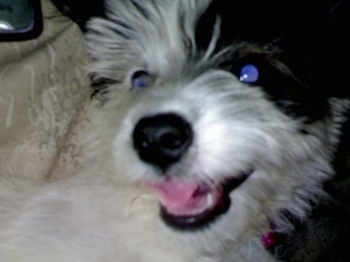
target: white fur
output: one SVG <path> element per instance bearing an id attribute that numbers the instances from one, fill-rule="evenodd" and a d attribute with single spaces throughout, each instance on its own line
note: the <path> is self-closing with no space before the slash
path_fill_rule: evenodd
<path id="1" fill-rule="evenodd" d="M 319 187 L 321 182 L 332 176 L 331 157 L 338 138 L 338 126 L 343 121 L 342 116 L 346 103 L 330 101 L 333 112 L 325 119 L 308 125 L 288 117 L 266 99 L 262 90 L 258 88 L 249 88 L 230 73 L 215 69 L 206 69 L 216 55 L 212 53 L 215 37 L 209 50 L 198 63 L 190 63 L 186 59 L 189 53 L 196 53 L 193 32 L 194 24 L 209 2 L 202 0 L 161 0 L 135 1 L 152 15 L 147 20 L 132 5 L 130 0 L 109 1 L 110 20 L 96 19 L 90 24 L 91 32 L 87 37 L 89 50 L 93 60 L 90 69 L 96 76 L 115 79 L 121 83 L 111 87 L 108 100 L 102 107 L 97 109 L 93 121 L 94 127 L 87 141 L 89 145 L 89 156 L 83 169 L 79 174 L 54 182 L 40 182 L 4 177 L 0 178 L 0 261 L 46 262 L 51 261 L 89 262 L 104 261 L 209 261 L 276 261 L 264 248 L 260 239 L 262 234 L 270 230 L 268 220 L 272 220 L 280 231 L 289 230 L 290 226 L 278 211 L 282 208 L 286 208 L 302 218 L 312 202 L 323 194 Z M 188 180 L 211 181 L 219 182 L 253 168 L 253 174 L 239 187 L 231 193 L 232 204 L 229 210 L 207 228 L 193 232 L 176 231 L 167 227 L 159 217 L 157 199 L 142 186 L 144 181 L 159 181 L 158 170 L 140 160 L 132 147 L 132 136 L 133 128 L 140 118 L 153 114 L 175 112 L 188 120 L 194 131 L 195 139 L 186 156 L 170 170 L 168 175 L 176 175 Z M 136 92 L 130 90 L 130 77 L 136 69 L 142 69 L 152 73 L 156 79 L 153 86 L 146 90 Z M 301 134 L 300 128 L 306 129 L 309 135 Z M 185 72 L 192 68 L 192 73 Z"/>

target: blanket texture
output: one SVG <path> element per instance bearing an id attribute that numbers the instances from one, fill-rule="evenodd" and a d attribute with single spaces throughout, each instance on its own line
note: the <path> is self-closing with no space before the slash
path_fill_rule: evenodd
<path id="1" fill-rule="evenodd" d="M 0 42 L 0 49 L 0 173 L 8 175 L 20 174 L 24 176 L 38 178 L 64 176 L 73 173 L 80 163 L 82 148 L 79 141 L 88 122 L 88 103 L 90 94 L 89 81 L 83 69 L 86 58 L 82 33 L 78 26 L 68 18 L 64 16 L 47 0 L 43 0 L 42 5 L 44 20 L 44 30 L 40 37 L 34 40 L 19 42 Z"/>

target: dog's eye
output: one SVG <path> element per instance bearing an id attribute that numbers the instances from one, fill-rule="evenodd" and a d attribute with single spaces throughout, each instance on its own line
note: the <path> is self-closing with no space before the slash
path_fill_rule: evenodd
<path id="1" fill-rule="evenodd" d="M 258 54 L 251 54 L 241 58 L 237 60 L 232 61 L 229 69 L 232 73 L 236 75 L 239 80 L 244 83 L 251 85 L 264 85 L 265 81 L 271 66 L 270 66 L 265 57 Z"/>
<path id="2" fill-rule="evenodd" d="M 135 72 L 134 72 L 131 78 L 131 86 L 135 89 L 141 89 L 148 88 L 150 85 L 151 87 L 151 77 L 146 71 L 140 70 Z"/>
<path id="3" fill-rule="evenodd" d="M 259 78 L 259 70 L 255 65 L 251 64 L 246 64 L 241 67 L 240 72 L 238 76 L 240 81 L 243 82 L 252 84 L 257 82 Z"/>

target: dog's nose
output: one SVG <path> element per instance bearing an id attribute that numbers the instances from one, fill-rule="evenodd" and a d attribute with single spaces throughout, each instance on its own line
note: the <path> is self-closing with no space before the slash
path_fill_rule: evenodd
<path id="1" fill-rule="evenodd" d="M 133 141 L 134 147 L 140 158 L 144 161 L 160 168 L 164 171 L 171 165 L 178 161 L 188 149 L 192 142 L 193 138 L 193 132 L 190 124 L 182 117 L 173 113 L 165 113 L 161 114 L 142 118 L 136 125 L 133 132 Z"/>

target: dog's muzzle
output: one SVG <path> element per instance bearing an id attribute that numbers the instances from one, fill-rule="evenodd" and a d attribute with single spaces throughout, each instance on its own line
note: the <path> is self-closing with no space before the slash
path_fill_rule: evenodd
<path id="1" fill-rule="evenodd" d="M 232 178 L 228 178 L 220 183 L 212 181 L 204 181 L 174 175 L 169 172 L 170 167 L 176 164 L 181 164 L 181 158 L 185 158 L 194 140 L 194 133 L 192 127 L 186 119 L 175 113 L 163 113 L 141 118 L 136 124 L 132 134 L 134 148 L 140 159 L 145 163 L 155 167 L 161 170 L 162 178 L 157 183 L 144 181 L 145 186 L 149 188 L 158 198 L 160 205 L 160 215 L 164 222 L 175 229 L 188 230 L 195 230 L 204 228 L 218 217 L 225 213 L 229 209 L 231 202 L 229 196 L 230 192 L 242 184 L 253 171 L 248 171 L 242 174 L 234 174 Z"/>
<path id="2" fill-rule="evenodd" d="M 133 145 L 138 154 L 140 159 L 165 171 L 173 164 L 180 160 L 183 155 L 184 155 L 191 144 L 193 139 L 193 132 L 189 123 L 182 117 L 173 113 L 165 113 L 142 118 L 136 125 L 133 132 Z"/>

